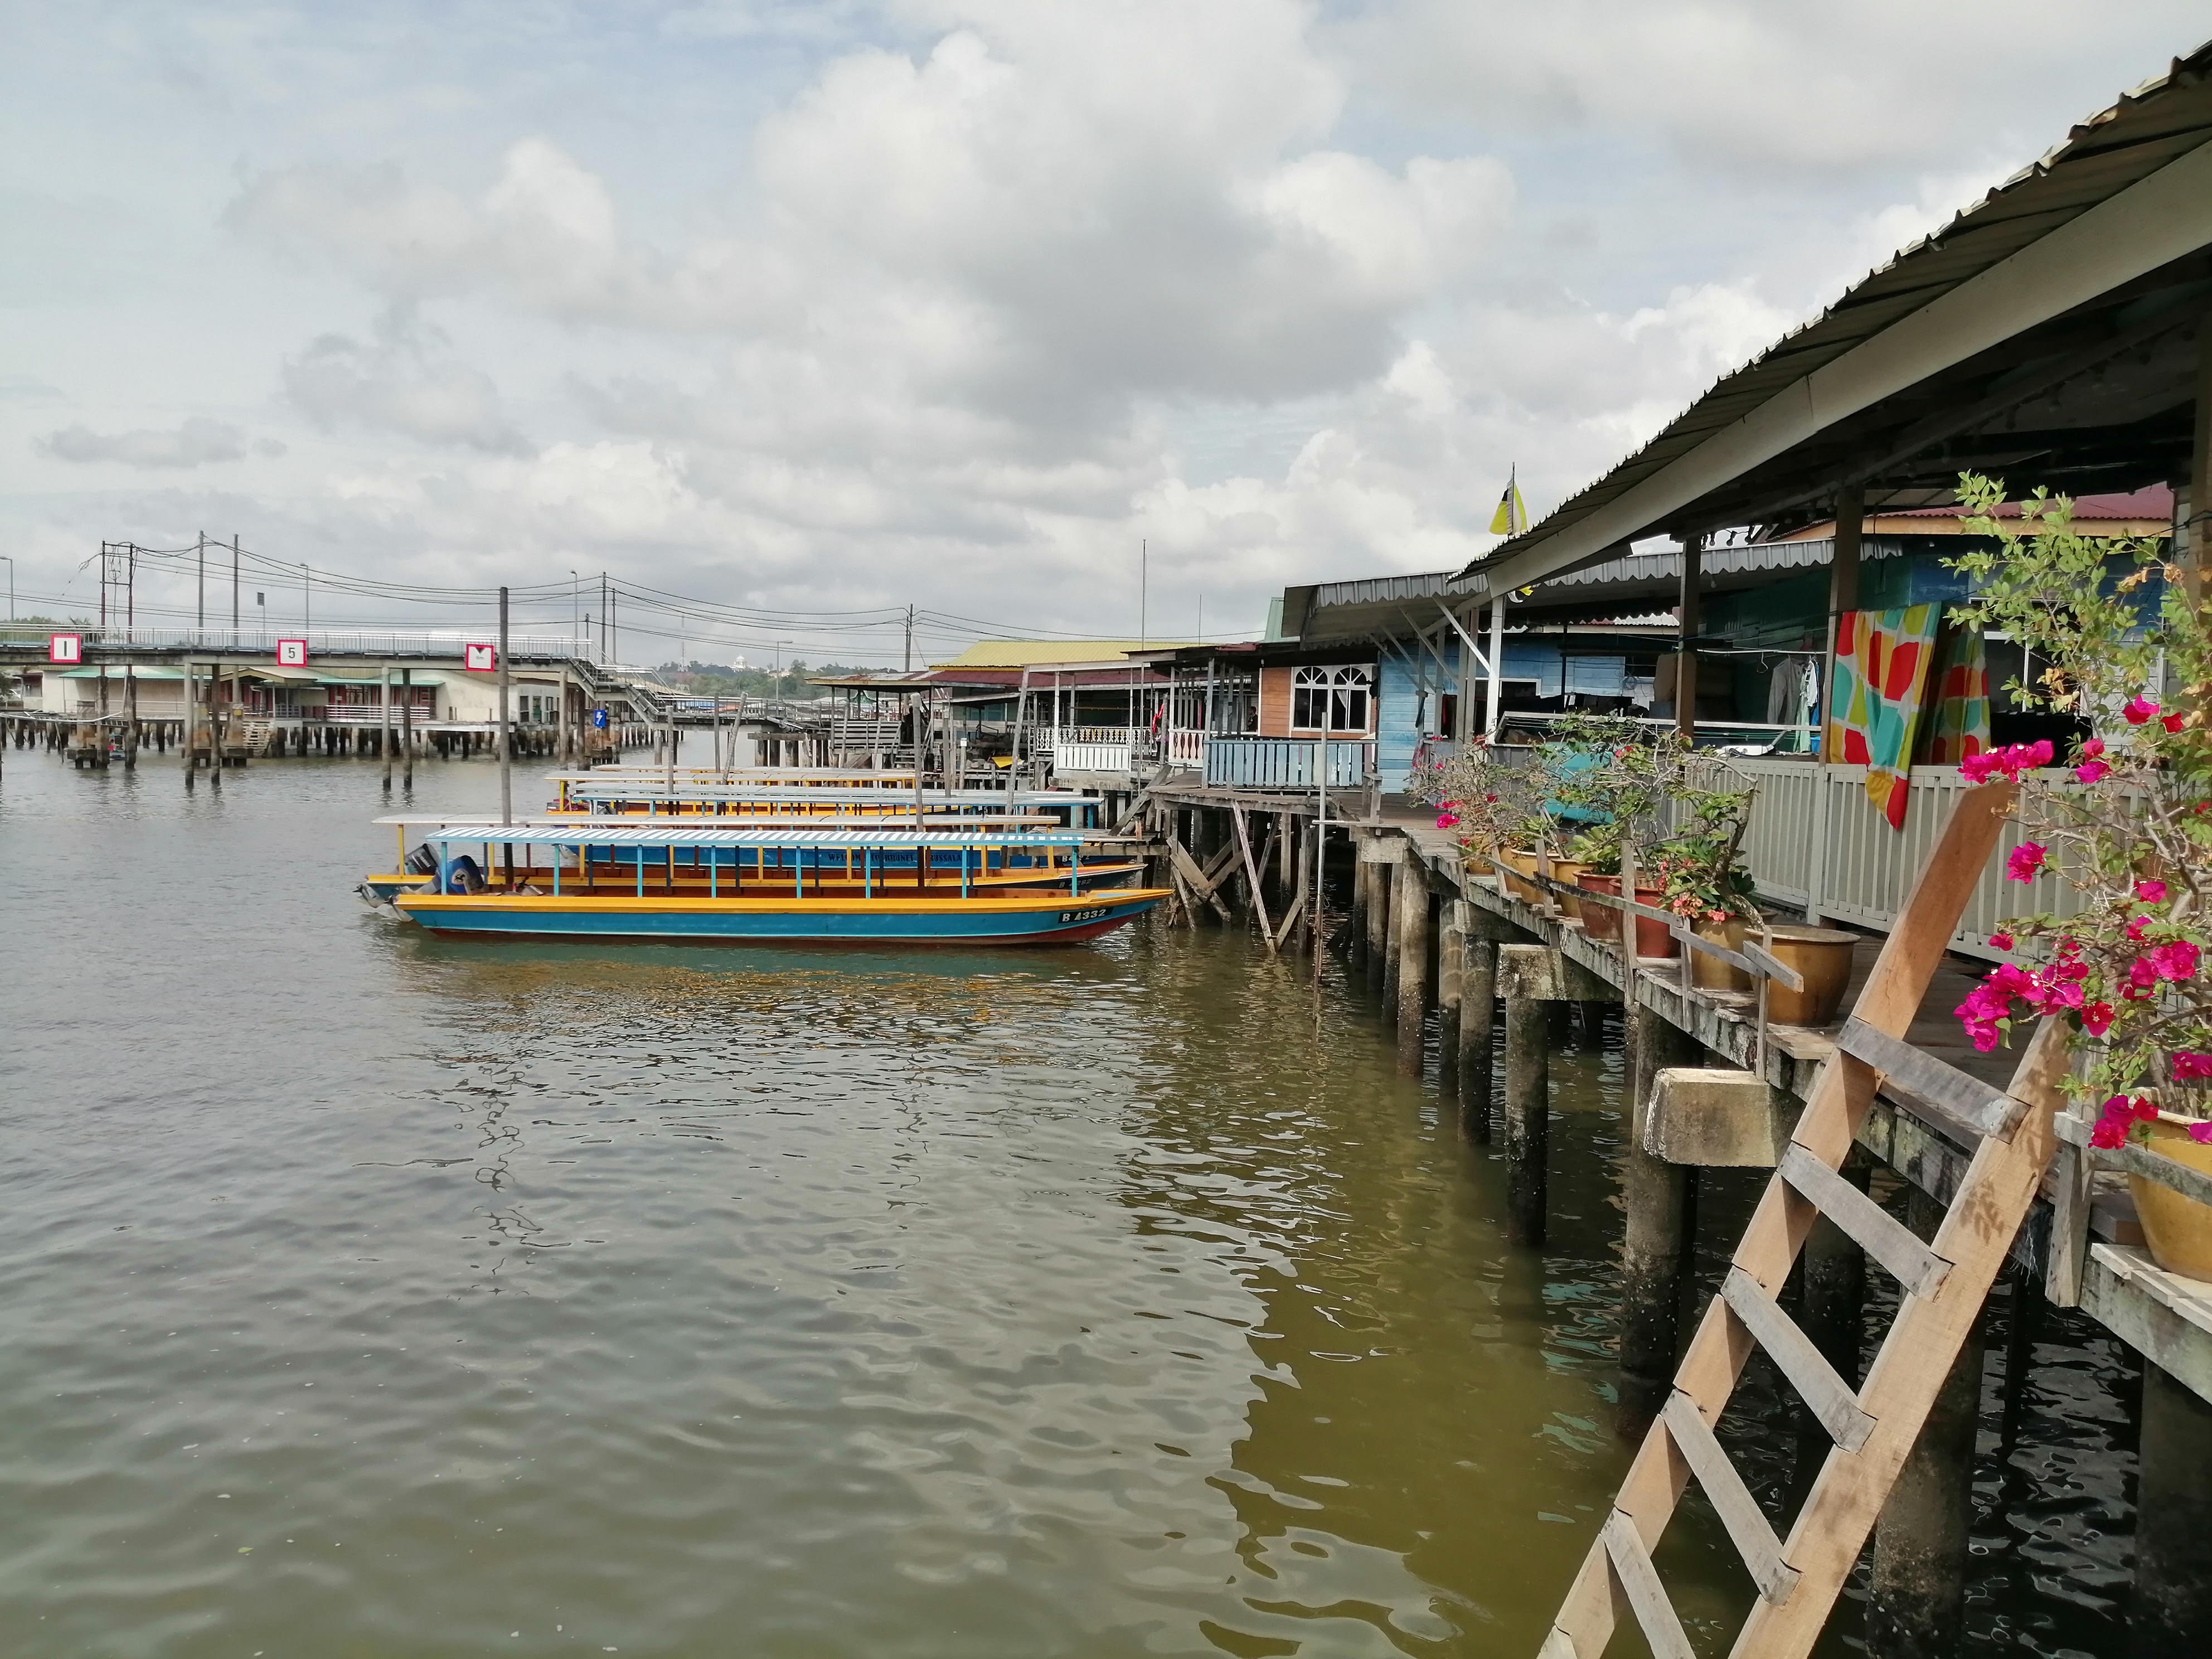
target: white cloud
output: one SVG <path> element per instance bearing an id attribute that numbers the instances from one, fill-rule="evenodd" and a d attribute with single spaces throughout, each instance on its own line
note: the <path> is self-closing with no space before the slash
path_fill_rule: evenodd
<path id="1" fill-rule="evenodd" d="M 52 213 L 83 228 L 64 259 L 19 246 L 9 292 L 31 296 L 10 368 L 52 397 L 0 396 L 0 425 L 47 470 L 17 514 L 56 548 L 200 510 L 172 478 L 138 494 L 72 495 L 75 458 L 179 467 L 251 453 L 245 433 L 278 424 L 294 448 L 224 506 L 325 556 L 472 584 L 546 563 L 625 570 L 659 586 L 808 611 L 915 600 L 975 616 L 1098 630 L 1135 624 L 1134 548 L 1150 544 L 1153 615 L 1255 622 L 1283 582 L 1456 564 L 1477 550 L 1509 465 L 1540 511 L 1607 469 L 1711 383 L 2190 40 L 2171 0 L 2092 16 L 2050 0 L 1838 11 L 1800 0 L 1568 0 L 1509 8 L 1417 0 L 1038 5 L 1032 0 L 912 0 L 796 6 L 769 0 L 685 0 L 616 27 L 591 9 L 537 14 L 526 30 L 454 22 L 434 77 L 412 59 L 414 31 L 349 14 L 303 31 L 276 15 L 151 46 L 57 25 L 72 95 L 27 105 L 56 161 Z M 118 408 L 204 411 L 175 431 L 100 435 Z M 174 227 L 183 201 L 207 233 L 195 285 Z M 129 269 L 87 300 L 73 270 Z M 116 149 L 102 121 L 144 122 Z"/>
<path id="2" fill-rule="evenodd" d="M 335 334 L 321 336 L 283 365 L 283 386 L 293 404 L 325 431 L 352 426 L 398 434 L 432 446 L 457 445 L 492 453 L 526 453 L 530 447 L 506 416 L 497 388 L 488 375 L 443 352 L 447 337 L 404 307 L 395 307 L 377 319 L 372 340 L 365 343 Z"/>
<path id="3" fill-rule="evenodd" d="M 173 428 L 140 428 L 113 434 L 101 434 L 76 424 L 47 434 L 40 441 L 39 448 L 56 459 L 75 464 L 119 464 L 139 469 L 179 469 L 243 459 L 248 453 L 246 436 L 240 428 L 203 416 L 191 416 Z"/>

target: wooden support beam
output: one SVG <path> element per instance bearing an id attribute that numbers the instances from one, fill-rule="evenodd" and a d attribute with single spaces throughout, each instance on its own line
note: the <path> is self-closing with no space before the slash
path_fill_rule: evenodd
<path id="1" fill-rule="evenodd" d="M 1274 930 L 1269 918 L 1257 862 L 1254 856 L 1243 808 L 1231 808 L 1236 844 L 1241 853 L 1255 911 L 1258 918 L 1261 933 L 1272 954 L 1279 949 Z"/>
<path id="2" fill-rule="evenodd" d="M 1881 1072 L 1890 1084 L 1968 1125 L 1977 1134 L 2008 1139 L 2027 1107 L 2008 1093 L 1855 1018 L 1849 1019 L 1837 1039 L 1838 1048 Z"/>
<path id="3" fill-rule="evenodd" d="M 1617 1510 L 1609 1515 L 1601 1531 L 1602 1542 L 1619 1583 L 1656 1659 L 1698 1659 L 1668 1599 L 1645 1546 L 1628 1518 Z"/>

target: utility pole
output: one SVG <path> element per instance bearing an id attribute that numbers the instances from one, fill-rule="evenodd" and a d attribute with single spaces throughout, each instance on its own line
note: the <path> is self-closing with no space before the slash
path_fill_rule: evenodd
<path id="1" fill-rule="evenodd" d="M 303 562 L 303 636 L 311 632 L 312 592 L 312 568 Z"/>
<path id="2" fill-rule="evenodd" d="M 240 538 L 234 533 L 232 545 L 233 557 L 233 635 L 232 645 L 235 647 L 238 642 L 236 636 L 240 627 Z"/>
<path id="3" fill-rule="evenodd" d="M 915 607 L 910 604 L 907 608 L 904 622 L 905 642 L 903 672 L 910 673 L 913 666 L 913 634 L 915 621 Z"/>
<path id="4" fill-rule="evenodd" d="M 205 577 L 204 559 L 206 539 L 204 532 L 199 532 L 197 551 L 198 575 L 198 594 L 196 630 L 204 631 Z"/>
<path id="5" fill-rule="evenodd" d="M 512 824 L 509 699 L 510 675 L 508 652 L 509 589 L 503 586 L 499 589 L 497 684 L 501 825 Z M 512 854 L 510 848 L 507 856 L 511 872 Z"/>
<path id="6" fill-rule="evenodd" d="M 1144 649 L 1147 641 L 1147 620 L 1146 612 L 1148 579 L 1148 540 L 1140 538 L 1139 648 Z"/>

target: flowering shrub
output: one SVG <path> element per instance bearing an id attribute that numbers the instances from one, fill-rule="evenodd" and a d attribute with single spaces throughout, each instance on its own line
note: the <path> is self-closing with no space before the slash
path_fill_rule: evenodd
<path id="1" fill-rule="evenodd" d="M 2025 837 L 2006 862 L 2007 877 L 2025 883 L 2048 871 L 2071 890 L 2075 914 L 2015 916 L 1990 938 L 1996 947 L 2033 958 L 2000 964 L 1956 1011 L 1978 1049 L 1996 1048 L 2017 1014 L 2069 1016 L 2084 1054 L 2068 1087 L 2103 1104 L 2097 1145 L 2146 1139 L 2160 1109 L 2203 1121 L 2212 1105 L 2212 986 L 2203 971 L 2212 931 L 2212 738 L 2204 712 L 2212 701 L 2212 618 L 2191 599 L 2196 574 L 2166 562 L 2162 538 L 2087 538 L 2071 529 L 2071 502 L 2036 492 L 2015 525 L 1994 519 L 2002 485 L 1966 475 L 1959 498 L 1978 511 L 1966 528 L 1999 544 L 1950 562 L 1975 580 L 1978 619 L 2016 640 L 2042 672 L 2009 690 L 2019 704 L 2086 720 L 2095 731 L 2063 758 L 2069 772 L 2045 771 L 2061 758 L 2048 740 L 1984 752 L 1960 767 L 1972 781 L 2017 781 Z M 2197 1122 L 2189 1133 L 2212 1145 L 2212 1123 Z M 2157 684 L 2162 669 L 2179 696 Z"/>

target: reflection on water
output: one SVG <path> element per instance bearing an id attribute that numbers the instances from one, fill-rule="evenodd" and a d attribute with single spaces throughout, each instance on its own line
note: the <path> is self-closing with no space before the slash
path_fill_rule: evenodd
<path id="1" fill-rule="evenodd" d="M 435 940 L 374 917 L 349 896 L 354 876 L 391 855 L 371 767 L 268 765 L 187 798 L 168 768 L 93 778 L 12 754 L 0 791 L 11 937 L 46 940 L 10 975 L 0 1110 L 11 1157 L 0 1170 L 0 1621 L 10 1655 L 513 1654 L 1528 1654 L 1620 1475 L 1609 1386 L 1620 1054 L 1576 1049 L 1557 1059 L 1551 1240 L 1541 1257 L 1503 1245 L 1501 1173 L 1489 1149 L 1463 1146 L 1432 1091 L 1401 1081 L 1366 998 L 1218 933 L 1134 929 L 1091 949 L 1029 953 L 483 945 Z M 2051 1324 L 2036 1351 L 2047 1367 L 1984 1504 L 1978 1629 L 2025 1631 L 2038 1651 L 2093 1649 L 2116 1614 L 2114 1359 Z M 1716 1637 L 1746 1594 L 1717 1530 L 1694 1504 L 1666 1550 L 1686 1614 Z M 415 804 L 449 811 L 493 799 L 489 767 L 428 767 Z M 1730 1428 L 1754 1468 L 1786 1462 L 1789 1421 L 1778 1405 Z M 1711 1182 L 1701 1208 L 1707 1252 L 1725 1252 L 1750 1187 Z"/>

